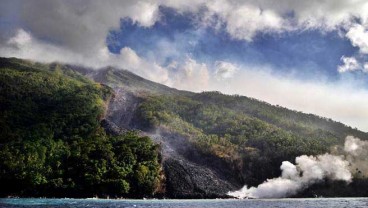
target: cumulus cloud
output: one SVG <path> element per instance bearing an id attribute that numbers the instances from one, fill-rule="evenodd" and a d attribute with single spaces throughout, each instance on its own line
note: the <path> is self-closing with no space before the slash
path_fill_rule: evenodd
<path id="1" fill-rule="evenodd" d="M 172 85 L 181 89 L 195 91 L 202 91 L 207 89 L 208 88 L 209 76 L 207 65 L 203 63 L 199 63 L 193 59 L 189 57 L 187 57 L 183 64 L 179 65 L 179 67 L 177 63 L 172 63 L 170 67 L 174 67 L 177 72 L 173 74 L 173 77 L 171 85 Z"/>
<path id="2" fill-rule="evenodd" d="M 47 62 L 50 61 L 54 61 L 71 62 L 72 60 L 76 63 L 83 63 L 82 55 L 66 49 L 66 48 L 59 46 L 55 46 L 51 44 L 45 44 L 38 40 L 33 38 L 31 34 L 22 29 L 19 29 L 14 36 L 9 39 L 6 43 L 2 44 L 0 48 L 0 52 L 1 56 L 10 57 L 14 56 L 15 57 Z"/>
<path id="3" fill-rule="evenodd" d="M 246 40 L 251 41 L 256 34 L 261 31 L 277 31 L 284 30 L 288 29 L 287 25 L 287 21 L 281 17 L 281 15 L 270 9 L 263 9 L 255 5 L 248 3 L 241 4 L 237 4 L 233 2 L 227 1 L 216 1 L 213 3 L 208 3 L 207 5 L 208 11 L 207 15 L 212 16 L 218 16 L 224 22 L 226 30 L 233 38 Z"/>
<path id="4" fill-rule="evenodd" d="M 127 68 L 139 75 L 160 83 L 164 83 L 168 81 L 168 70 L 154 63 L 150 62 L 138 56 L 135 51 L 128 47 L 122 48 L 119 54 L 113 54 L 105 47 L 101 48 L 101 49 L 90 54 L 78 53 L 66 47 L 56 46 L 37 40 L 29 33 L 22 29 L 19 29 L 16 33 L 14 37 L 10 38 L 6 43 L 0 47 L 0 52 L 1 56 L 10 57 L 15 57 L 40 61 L 43 62 L 62 62 L 82 65 L 95 68 L 109 65 L 112 66 L 122 68 Z"/>
<path id="5" fill-rule="evenodd" d="M 149 1 L 119 1 L 115 0 L 103 2 L 101 1 L 88 1 L 80 0 L 71 2 L 65 1 L 32 0 L 28 1 L 15 0 L 10 3 L 1 3 L 0 12 L 5 15 L 13 15 L 14 17 L 3 19 L 12 19 L 10 31 L 0 30 L 0 56 L 25 58 L 45 62 L 51 62 L 56 61 L 75 64 L 79 64 L 95 68 L 110 65 L 122 68 L 126 68 L 140 75 L 158 82 L 165 83 L 168 74 L 166 70 L 154 62 L 149 62 L 143 58 L 139 57 L 132 49 L 126 47 L 120 50 L 120 54 L 112 54 L 108 49 L 106 43 L 106 38 L 110 30 L 119 28 L 121 18 L 130 18 L 134 23 L 144 27 L 151 27 L 159 18 L 157 3 Z M 11 9 L 13 13 L 4 12 Z"/>
<path id="6" fill-rule="evenodd" d="M 199 16 L 199 25 L 214 26 L 223 24 L 227 32 L 236 39 L 251 40 L 258 32 L 278 32 L 294 30 L 315 29 L 324 30 L 334 30 L 341 27 L 352 28 L 351 35 L 362 33 L 362 28 L 352 24 L 357 19 L 367 23 L 368 13 L 368 2 L 359 0 L 351 1 L 340 0 L 330 1 L 322 1 L 316 0 L 306 1 L 282 0 L 275 3 L 271 0 L 262 0 L 256 1 L 246 0 L 238 1 L 212 0 L 208 1 L 200 0 L 185 2 L 178 0 L 156 0 L 152 1 L 144 0 L 135 1 L 131 0 L 124 1 L 112 0 L 104 2 L 79 0 L 71 2 L 65 1 L 30 0 L 26 1 L 16 0 L 11 4 L 2 4 L 1 13 L 11 15 L 5 11 L 12 10 L 17 13 L 19 21 L 13 23 L 25 27 L 37 37 L 52 38 L 55 42 L 79 50 L 88 50 L 87 46 L 100 46 L 104 44 L 106 36 L 109 30 L 119 27 L 119 20 L 123 18 L 129 18 L 139 25 L 146 27 L 151 26 L 160 19 L 159 6 L 165 6 L 173 8 L 180 12 L 192 12 Z"/>
<path id="7" fill-rule="evenodd" d="M 341 59 L 343 63 L 343 65 L 341 65 L 338 67 L 338 71 L 341 73 L 351 71 L 355 71 L 361 69 L 360 63 L 359 63 L 355 57 L 348 57 L 343 56 Z"/>
<path id="8" fill-rule="evenodd" d="M 238 67 L 233 64 L 229 62 L 221 61 L 216 61 L 215 64 L 215 77 L 218 79 L 227 79 L 233 77 L 236 72 L 238 71 Z"/>
<path id="9" fill-rule="evenodd" d="M 347 31 L 345 35 L 351 42 L 353 46 L 358 47 L 361 53 L 368 54 L 368 37 L 367 33 L 368 25 L 368 2 L 359 0 L 349 1 L 344 0 L 326 1 L 313 0 L 307 1 L 283 0 L 276 2 L 269 0 L 250 1 L 252 0 L 232 1 L 219 0 L 203 1 L 199 0 L 195 1 L 191 1 L 189 5 L 176 0 L 169 0 L 166 4 L 181 11 L 198 11 L 198 8 L 206 8 L 203 17 L 199 18 L 200 20 L 199 24 L 212 27 L 219 30 L 225 30 L 232 38 L 242 40 L 251 41 L 260 33 L 280 33 L 292 31 L 317 30 L 324 32 L 333 31 L 335 30 L 342 34 Z M 348 68 L 344 67 L 337 70 L 345 70 Z"/>
<path id="10" fill-rule="evenodd" d="M 242 1 L 232 0 L 228 1 L 224 0 L 215 0 L 205 1 L 201 0 L 191 1 L 186 3 L 179 0 L 169 0 L 167 1 L 162 1 L 162 4 L 176 9 L 179 11 L 187 11 L 198 12 L 200 8 L 205 8 L 205 12 L 201 11 L 203 14 L 200 24 L 213 26 L 220 29 L 223 24 L 224 28 L 233 38 L 251 41 L 258 33 L 279 32 L 299 30 L 314 29 L 325 31 L 330 31 L 342 28 L 348 28 L 357 18 L 367 22 L 368 14 L 368 2 L 359 0 L 351 1 L 340 0 L 330 1 L 323 1 L 315 0 L 305 1 L 281 0 L 276 3 L 271 0 L 260 0 L 256 1 L 248 0 L 240 0 Z"/>
<path id="11" fill-rule="evenodd" d="M 167 69 L 155 63 L 148 62 L 148 61 L 138 56 L 134 50 L 128 47 L 123 47 L 118 55 L 107 52 L 109 57 L 104 65 L 108 65 L 107 64 L 119 67 L 123 67 L 129 69 L 140 75 L 149 79 L 160 83 L 164 83 L 168 82 L 169 78 L 169 73 Z"/>
<path id="12" fill-rule="evenodd" d="M 19 29 L 15 36 L 9 39 L 8 42 L 9 44 L 14 46 L 17 47 L 30 43 L 32 39 L 31 35 L 22 29 Z"/>
<path id="13" fill-rule="evenodd" d="M 359 48 L 360 52 L 364 54 L 368 54 L 368 34 L 367 27 L 366 29 L 363 25 L 357 24 L 353 24 L 355 25 L 351 26 L 346 34 L 346 37 L 351 40 L 352 45 Z"/>
<path id="14" fill-rule="evenodd" d="M 149 1 L 136 1 L 132 0 L 124 1 L 113 0 L 109 1 L 88 1 L 80 0 L 71 2 L 69 1 L 55 1 L 41 0 L 19 1 L 15 0 L 17 7 L 19 20 L 18 27 L 26 28 L 36 37 L 49 39 L 57 45 L 62 45 L 80 53 L 86 53 L 103 48 L 105 44 L 106 37 L 109 31 L 120 26 L 120 19 L 125 18 L 130 18 L 136 23 L 142 26 L 149 27 L 159 18 L 158 13 L 158 5 Z"/>
<path id="15" fill-rule="evenodd" d="M 351 40 L 353 45 L 358 46 L 363 53 L 367 52 L 367 43 L 368 1 L 347 1 L 343 0 L 329 1 L 312 0 L 308 1 L 281 0 L 276 3 L 270 0 L 262 0 L 256 1 L 246 0 L 238 1 L 212 0 L 208 1 L 198 0 L 187 2 L 176 0 L 156 0 L 152 1 L 144 0 L 137 1 L 133 0 L 121 1 L 117 0 L 103 1 L 90 1 L 80 0 L 71 2 L 67 1 L 29 0 L 25 1 L 15 0 L 10 3 L 2 3 L 0 10 L 1 18 L 5 20 L 14 19 L 10 23 L 14 29 L 19 28 L 25 28 L 37 39 L 48 40 L 50 45 L 66 47 L 74 52 L 88 54 L 92 51 L 102 50 L 106 44 L 106 37 L 111 30 L 116 29 L 120 26 L 120 19 L 129 18 L 135 23 L 143 27 L 149 27 L 160 20 L 159 7 L 164 6 L 174 8 L 178 13 L 191 12 L 197 16 L 198 25 L 223 29 L 233 38 L 242 40 L 251 41 L 259 33 L 280 33 L 286 31 L 290 31 L 310 29 L 317 29 L 323 31 L 329 31 L 344 28 L 348 31 L 346 37 Z M 9 30 L 0 30 L 0 40 L 4 40 L 4 36 L 9 36 Z M 362 24 L 356 23 L 357 18 Z"/>

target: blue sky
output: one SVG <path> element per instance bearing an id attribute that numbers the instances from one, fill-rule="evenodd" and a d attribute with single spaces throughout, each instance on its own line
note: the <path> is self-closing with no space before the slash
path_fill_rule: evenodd
<path id="1" fill-rule="evenodd" d="M 82 65 L 96 69 L 107 66 L 111 66 L 129 70 L 147 79 L 176 88 L 198 92 L 202 91 L 215 90 L 228 94 L 240 94 L 296 110 L 321 115 L 368 131 L 368 53 L 368 1 L 358 1 L 334 0 L 329 1 L 311 0 L 306 1 L 284 0 L 276 2 L 272 0 L 193 0 L 189 1 L 173 0 L 126 0 L 92 1 L 6 0 L 0 2 L 0 56 L 24 58 L 42 62 L 58 62 Z"/>
<path id="2" fill-rule="evenodd" d="M 195 24 L 195 15 L 190 13 L 180 14 L 172 9 L 164 8 L 160 8 L 161 21 L 157 22 L 151 27 L 147 28 L 141 26 L 127 18 L 121 20 L 120 28 L 109 32 L 107 39 L 108 47 L 111 52 L 118 54 L 122 48 L 129 47 L 136 51 L 139 56 L 159 60 L 160 64 L 166 65 L 173 60 L 180 60 L 187 56 L 195 57 L 197 61 L 205 63 L 210 66 L 217 60 L 222 60 L 234 63 L 238 65 L 250 65 L 254 66 L 263 65 L 267 65 L 271 67 L 274 73 L 283 76 L 292 73 L 295 78 L 300 79 L 314 80 L 319 79 L 326 79 L 330 81 L 335 81 L 341 79 L 341 74 L 337 71 L 337 67 L 342 63 L 341 56 L 351 56 L 357 53 L 359 49 L 352 46 L 348 39 L 339 35 L 337 31 L 323 32 L 315 30 L 286 32 L 282 34 L 262 34 L 256 37 L 252 41 L 238 40 L 233 38 L 223 30 L 216 30 L 212 28 L 202 28 Z M 160 49 L 160 44 L 163 40 L 172 44 L 168 45 L 175 49 L 178 53 L 164 56 L 160 53 L 156 53 Z"/>

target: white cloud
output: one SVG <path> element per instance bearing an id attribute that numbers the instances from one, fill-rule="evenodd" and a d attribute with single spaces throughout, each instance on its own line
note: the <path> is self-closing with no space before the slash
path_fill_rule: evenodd
<path id="1" fill-rule="evenodd" d="M 32 39 L 31 35 L 22 29 L 19 29 L 15 36 L 9 39 L 8 43 L 15 46 L 21 46 L 30 43 Z"/>
<path id="2" fill-rule="evenodd" d="M 199 23 L 206 25 L 216 17 L 218 21 L 223 22 L 226 30 L 231 36 L 238 39 L 251 40 L 259 32 L 280 32 L 292 30 L 317 29 L 325 31 L 345 27 L 349 29 L 356 19 L 360 19 L 363 23 L 368 21 L 368 2 L 356 0 L 347 1 L 343 0 L 326 1 L 314 0 L 307 1 L 281 0 L 276 3 L 272 0 L 260 0 L 256 1 L 248 0 L 212 0 L 208 1 L 198 0 L 184 2 L 180 0 L 129 0 L 121 1 L 117 0 L 103 1 L 64 1 L 30 0 L 25 1 L 14 0 L 12 4 L 1 3 L 0 13 L 6 16 L 17 14 L 19 21 L 13 22 L 20 27 L 24 26 L 36 37 L 42 37 L 51 38 L 56 43 L 65 45 L 69 47 L 88 51 L 87 46 L 97 45 L 99 49 L 105 42 L 106 36 L 109 30 L 119 27 L 119 19 L 128 17 L 134 22 L 145 27 L 150 27 L 160 18 L 159 6 L 166 6 L 174 8 L 179 12 L 193 12 L 202 17 L 197 19 L 207 22 Z M 11 10 L 15 12 L 6 12 Z"/>
<path id="3" fill-rule="evenodd" d="M 207 64 L 199 63 L 195 60 L 189 57 L 187 57 L 184 63 L 180 65 L 174 64 L 174 66 L 176 66 L 177 73 L 174 72 L 172 81 L 171 86 L 181 89 L 193 91 L 202 91 L 208 89 L 209 75 L 208 69 L 206 65 Z"/>
<path id="4" fill-rule="evenodd" d="M 364 67 L 364 72 L 368 72 L 368 62 L 365 63 L 363 69 Z"/>
<path id="5" fill-rule="evenodd" d="M 216 61 L 215 64 L 215 77 L 218 79 L 227 79 L 233 77 L 234 75 L 238 70 L 237 66 L 229 62 L 221 61 Z"/>
<path id="6" fill-rule="evenodd" d="M 31 34 L 27 32 L 20 28 L 13 37 L 9 39 L 6 43 L 1 45 L 0 52 L 1 56 L 8 57 L 15 57 L 40 61 L 46 62 L 59 61 L 70 63 L 85 64 L 81 54 L 76 53 L 68 50 L 63 47 L 59 47 L 49 44 L 45 44 L 33 38 Z"/>
<path id="7" fill-rule="evenodd" d="M 4 20 L 13 19 L 13 28 L 26 28 L 37 39 L 44 39 L 49 40 L 50 44 L 67 48 L 75 52 L 87 54 L 102 49 L 106 44 L 106 37 L 109 31 L 120 27 L 120 19 L 129 18 L 135 23 L 144 27 L 150 27 L 160 19 L 159 6 L 165 6 L 172 7 L 181 13 L 186 12 L 194 12 L 198 18 L 198 25 L 223 28 L 232 38 L 250 41 L 259 33 L 281 33 L 285 31 L 316 29 L 323 31 L 329 31 L 344 28 L 348 31 L 346 35 L 352 42 L 356 46 L 364 53 L 368 51 L 366 30 L 368 25 L 368 2 L 356 0 L 347 1 L 343 0 L 326 1 L 314 0 L 307 1 L 281 0 L 276 3 L 271 0 L 260 0 L 256 1 L 248 0 L 212 0 L 208 1 L 200 0 L 185 2 L 178 0 L 133 0 L 87 1 L 81 0 L 77 1 L 15 0 L 11 3 L 1 3 L 0 12 Z M 0 30 L 0 40 L 4 40 L 4 36 L 9 37 L 9 31 Z M 355 24 L 357 18 L 362 24 Z"/>
<path id="8" fill-rule="evenodd" d="M 178 0 L 170 0 L 161 2 L 166 5 L 173 7 L 181 11 L 198 11 L 198 8 L 205 8 L 208 10 L 204 14 L 201 24 L 211 25 L 217 28 L 222 24 L 218 20 L 223 23 L 227 32 L 233 37 L 237 39 L 241 39 L 251 41 L 257 33 L 280 32 L 297 30 L 316 29 L 323 31 L 330 31 L 342 28 L 349 28 L 352 23 L 357 19 L 364 21 L 368 21 L 368 1 L 353 0 L 349 1 L 343 0 L 324 1 L 316 0 L 303 1 L 287 0 L 280 0 L 276 3 L 272 0 L 260 0 L 256 1 L 250 0 L 215 0 L 205 1 L 199 0 L 188 3 Z M 219 18 L 215 22 L 212 19 Z"/>
<path id="9" fill-rule="evenodd" d="M 297 22 L 300 27 L 315 28 L 321 30 L 328 31 L 337 29 L 342 26 L 348 26 L 353 20 L 355 18 L 365 19 L 367 16 L 367 12 L 368 2 L 364 1 L 356 0 L 348 1 L 344 0 L 322 1 L 318 0 L 302 1 L 284 0 L 282 7 L 287 8 L 291 8 L 295 15 Z"/>
<path id="10" fill-rule="evenodd" d="M 278 31 L 282 30 L 287 29 L 287 22 L 277 13 L 270 9 L 262 9 L 258 6 L 247 3 L 241 4 L 237 4 L 233 2 L 227 1 L 215 1 L 213 4 L 209 3 L 207 5 L 209 11 L 206 15 L 213 16 L 219 16 L 221 20 L 225 23 L 226 30 L 233 38 L 246 40 L 251 41 L 257 32 Z M 211 19 L 209 16 L 207 19 Z"/>
<path id="11" fill-rule="evenodd" d="M 367 28 L 366 28 L 362 25 L 358 24 L 354 24 L 353 26 L 349 28 L 348 32 L 346 33 L 346 37 L 351 40 L 352 45 L 359 48 L 360 52 L 364 54 L 368 54 L 368 33 Z"/>
<path id="12" fill-rule="evenodd" d="M 159 18 L 158 11 L 158 5 L 154 2 L 142 0 L 141 1 L 129 0 L 121 1 L 117 0 L 103 1 L 87 1 L 83 0 L 75 1 L 67 1 L 29 0 L 25 1 L 19 0 L 14 0 L 12 4 L 1 4 L 0 8 L 0 13 L 7 10 L 14 10 L 10 15 L 14 15 L 13 19 L 19 19 L 12 24 L 16 24 L 16 28 L 26 28 L 35 38 L 40 39 L 40 38 L 49 40 L 50 44 L 58 46 L 62 46 L 79 53 L 87 54 L 105 47 L 105 41 L 109 31 L 120 26 L 120 19 L 125 18 L 129 18 L 136 24 L 146 27 L 152 26 Z"/>
<path id="13" fill-rule="evenodd" d="M 125 47 L 120 50 L 120 55 L 126 64 L 126 67 L 129 68 L 135 68 L 140 67 L 141 61 L 140 57 L 135 53 L 135 51 L 128 47 Z"/>
<path id="14" fill-rule="evenodd" d="M 153 2 L 147 1 L 137 1 L 137 4 L 131 3 L 132 7 L 133 8 L 129 11 L 127 16 L 129 17 L 135 22 L 145 27 L 149 27 L 153 25 L 158 19 L 158 4 Z M 117 2 L 121 4 L 121 0 Z"/>
<path id="15" fill-rule="evenodd" d="M 143 58 L 139 57 L 134 50 L 128 47 L 121 48 L 120 54 L 113 54 L 105 47 L 104 47 L 97 51 L 89 54 L 79 53 L 64 47 L 52 45 L 36 39 L 29 33 L 20 28 L 14 37 L 10 38 L 6 43 L 0 47 L 0 55 L 6 57 L 15 57 L 40 61 L 43 62 L 62 62 L 82 65 L 94 68 L 106 66 L 108 65 L 128 69 L 139 75 L 160 83 L 167 83 L 169 74 L 168 70 L 153 62 L 149 62 Z"/>
<path id="16" fill-rule="evenodd" d="M 356 59 L 357 58 L 351 57 L 346 57 L 345 56 L 341 57 L 341 59 L 343 61 L 343 65 L 342 65 L 338 67 L 338 71 L 341 73 L 352 71 L 356 71 L 361 69 L 361 67 L 359 63 Z"/>
<path id="17" fill-rule="evenodd" d="M 139 75 L 160 83 L 165 83 L 169 81 L 169 74 L 168 70 L 162 67 L 155 63 L 148 62 L 148 61 L 138 56 L 134 50 L 128 47 L 123 47 L 125 48 L 122 48 L 119 55 L 111 54 L 110 53 L 111 58 L 110 59 L 106 64 L 114 65 L 120 68 L 123 66 L 128 69 L 129 69 Z"/>

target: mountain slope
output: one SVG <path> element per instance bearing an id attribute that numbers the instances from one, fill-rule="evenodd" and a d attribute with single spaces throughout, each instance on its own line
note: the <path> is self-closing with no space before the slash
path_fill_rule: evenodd
<path id="1" fill-rule="evenodd" d="M 281 162 L 286 160 L 294 162 L 295 157 L 303 154 L 314 155 L 328 152 L 332 146 L 342 144 L 346 135 L 351 135 L 367 140 L 368 134 L 335 121 L 310 114 L 301 113 L 243 96 L 235 96 L 224 95 L 218 92 L 211 92 L 195 93 L 173 89 L 144 79 L 130 72 L 109 67 L 97 70 L 77 66 L 57 64 L 33 64 L 41 70 L 54 72 L 59 70 L 66 75 L 72 75 L 79 79 L 84 79 L 79 74 L 111 88 L 113 92 L 107 103 L 107 108 L 104 116 L 103 125 L 108 133 L 112 135 L 117 135 L 132 129 L 140 130 L 140 135 L 151 137 L 161 148 L 162 165 L 165 177 L 161 182 L 161 186 L 167 197 L 180 198 L 205 198 L 224 197 L 228 191 L 238 189 L 245 184 L 252 185 L 257 185 L 267 179 L 279 176 Z M 26 61 L 14 59 L 1 59 L 2 66 L 18 70 Z"/>
<path id="2" fill-rule="evenodd" d="M 364 139 L 368 139 L 368 134 L 327 118 L 295 111 L 243 96 L 230 96 L 215 92 L 191 93 L 160 86 L 156 83 L 152 87 L 150 81 L 139 79 L 143 83 L 133 87 L 125 85 L 127 76 L 135 80 L 139 78 L 128 72 L 110 68 L 108 73 L 104 70 L 84 73 L 89 77 L 114 87 L 116 99 L 111 101 L 107 119 L 119 126 L 125 128 L 136 128 L 141 130 L 161 144 L 164 160 L 163 164 L 167 179 L 166 187 L 172 197 L 210 197 L 217 194 L 222 195 L 230 189 L 240 188 L 243 184 L 257 185 L 268 178 L 277 177 L 280 173 L 279 166 L 283 160 L 294 162 L 295 157 L 303 154 L 314 155 L 329 152 L 331 147 L 343 143 L 346 136 L 351 135 Z M 197 177 L 189 172 L 182 171 L 177 173 L 181 166 L 182 170 L 194 168 L 203 170 Z M 216 185 L 201 186 L 198 181 L 212 180 L 218 178 Z M 183 180 L 188 186 L 182 187 Z"/>
<path id="3" fill-rule="evenodd" d="M 157 146 L 147 137 L 141 137 L 133 132 L 127 132 L 119 136 L 107 136 L 100 124 L 101 119 L 105 116 L 106 105 L 112 94 L 111 88 L 92 81 L 71 70 L 66 70 L 62 65 L 48 65 L 13 59 L 0 59 L 0 185 L 0 197 L 12 195 L 19 196 L 79 197 L 110 196 L 140 197 L 151 194 L 155 191 L 159 178 L 159 168 Z"/>

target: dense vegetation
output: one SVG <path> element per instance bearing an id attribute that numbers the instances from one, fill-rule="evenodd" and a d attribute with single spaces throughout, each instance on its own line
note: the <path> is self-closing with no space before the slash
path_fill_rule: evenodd
<path id="1" fill-rule="evenodd" d="M 328 119 L 289 110 L 244 97 L 223 95 L 217 92 L 204 92 L 188 96 L 182 95 L 152 96 L 146 99 L 139 107 L 138 115 L 143 129 L 150 129 L 160 126 L 164 126 L 173 132 L 177 132 L 189 139 L 202 153 L 224 159 L 239 175 L 239 180 L 249 185 L 257 185 L 266 179 L 279 176 L 281 162 L 286 160 L 294 162 L 295 157 L 303 154 L 314 155 L 328 152 L 331 145 L 341 144 L 348 133 L 366 138 L 364 133 Z"/>
<path id="2" fill-rule="evenodd" d="M 104 68 L 97 72 L 81 67 L 57 64 L 41 64 L 15 59 L 0 59 L 0 196 L 14 195 L 29 196 L 60 196 L 87 197 L 91 196 L 132 197 L 151 196 L 160 186 L 161 169 L 158 148 L 149 138 L 140 136 L 137 132 L 129 131 L 121 135 L 108 135 L 101 126 L 101 120 L 105 117 L 106 105 L 114 95 L 110 87 L 116 87 L 129 93 L 130 97 L 123 97 L 121 103 L 129 105 L 124 99 L 134 97 L 133 107 L 128 108 L 133 115 L 130 126 L 148 132 L 159 128 L 172 139 L 181 138 L 180 142 L 188 142 L 191 149 L 188 154 L 179 156 L 188 161 L 214 163 L 209 165 L 215 170 L 226 168 L 236 176 L 230 176 L 226 179 L 237 184 L 257 185 L 266 179 L 279 176 L 281 162 L 286 160 L 294 162 L 295 157 L 304 154 L 313 155 L 328 152 L 331 146 L 342 143 L 348 134 L 367 140 L 368 134 L 329 119 L 310 114 L 306 114 L 238 95 L 229 96 L 216 92 L 193 93 L 174 89 L 146 80 L 129 72 L 112 68 Z M 328 182 L 314 186 L 299 196 L 325 195 L 330 196 L 363 196 L 367 179 L 359 178 L 350 185 Z M 86 75 L 101 83 L 94 82 L 80 75 Z M 194 157 L 202 157 L 206 159 L 201 161 Z M 179 174 L 187 176 L 184 169 Z M 193 147 L 200 154 L 193 154 Z"/>
<path id="3" fill-rule="evenodd" d="M 119 136 L 107 135 L 100 124 L 100 120 L 104 116 L 105 104 L 111 96 L 112 92 L 109 87 L 90 81 L 64 66 L 56 64 L 46 65 L 12 59 L 0 59 L 0 66 L 0 196 L 16 195 L 27 196 L 60 196 L 87 197 L 93 196 L 130 197 L 139 197 L 152 194 L 157 186 L 160 168 L 158 160 L 158 152 L 157 148 L 148 137 L 141 137 L 135 132 L 128 132 Z"/>

